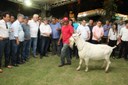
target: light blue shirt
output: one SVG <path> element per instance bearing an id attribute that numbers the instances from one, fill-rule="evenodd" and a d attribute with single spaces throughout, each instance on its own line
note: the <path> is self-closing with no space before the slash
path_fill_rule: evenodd
<path id="1" fill-rule="evenodd" d="M 105 29 L 109 28 L 110 30 L 111 26 L 112 25 L 104 25 L 103 27 L 104 29 L 104 36 L 108 36 L 109 30 L 106 30 L 105 32 Z"/>
<path id="2" fill-rule="evenodd" d="M 60 35 L 60 31 L 56 30 L 56 29 L 60 28 L 61 30 L 61 26 L 60 23 L 52 24 L 51 22 L 50 26 L 52 30 L 52 38 L 55 39 L 59 39 Z"/>
<path id="3" fill-rule="evenodd" d="M 79 25 L 78 23 L 74 22 L 73 25 L 74 30 L 78 30 L 77 29 Z"/>
<path id="4" fill-rule="evenodd" d="M 17 36 L 20 42 L 24 41 L 24 34 L 23 29 L 20 22 L 17 20 L 12 24 L 10 29 L 11 29 L 12 36 L 10 40 L 16 39 Z"/>

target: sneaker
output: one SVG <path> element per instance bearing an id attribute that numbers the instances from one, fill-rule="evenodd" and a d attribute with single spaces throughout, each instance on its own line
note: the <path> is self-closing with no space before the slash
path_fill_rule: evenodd
<path id="1" fill-rule="evenodd" d="M 35 58 L 37 58 L 37 56 L 35 55 L 32 56 Z"/>
<path id="2" fill-rule="evenodd" d="M 3 73 L 3 71 L 4 70 L 0 69 L 0 73 Z"/>
<path id="3" fill-rule="evenodd" d="M 13 67 L 10 65 L 8 65 L 7 68 L 11 69 Z"/>

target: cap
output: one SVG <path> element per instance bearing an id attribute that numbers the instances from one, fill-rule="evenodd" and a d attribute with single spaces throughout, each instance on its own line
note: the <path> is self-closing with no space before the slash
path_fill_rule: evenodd
<path id="1" fill-rule="evenodd" d="M 28 16 L 24 16 L 24 19 L 28 19 L 29 17 Z"/>
<path id="2" fill-rule="evenodd" d="M 68 21 L 68 19 L 69 18 L 65 17 L 64 16 L 63 21 Z"/>

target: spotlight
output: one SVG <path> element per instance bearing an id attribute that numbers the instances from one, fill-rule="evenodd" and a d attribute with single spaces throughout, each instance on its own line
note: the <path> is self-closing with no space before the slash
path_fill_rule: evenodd
<path id="1" fill-rule="evenodd" d="M 29 0 L 24 0 L 25 5 L 30 7 L 32 4 L 33 3 Z"/>

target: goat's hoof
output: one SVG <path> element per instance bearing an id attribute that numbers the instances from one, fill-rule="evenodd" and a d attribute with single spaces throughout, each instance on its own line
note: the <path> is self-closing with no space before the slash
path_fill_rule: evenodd
<path id="1" fill-rule="evenodd" d="M 85 70 L 85 72 L 88 72 L 88 70 Z"/>
<path id="2" fill-rule="evenodd" d="M 79 68 L 75 69 L 78 71 L 81 69 Z"/>

